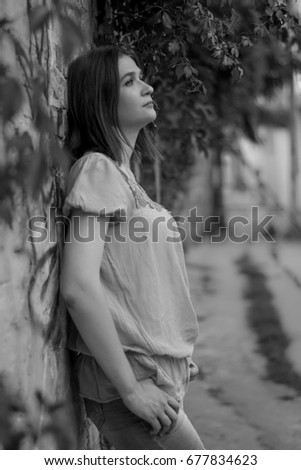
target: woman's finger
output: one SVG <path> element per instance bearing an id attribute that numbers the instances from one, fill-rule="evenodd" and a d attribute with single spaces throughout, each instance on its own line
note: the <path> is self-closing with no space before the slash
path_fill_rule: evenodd
<path id="1" fill-rule="evenodd" d="M 167 401 L 167 402 L 176 412 L 177 413 L 179 412 L 180 408 L 179 402 L 178 402 L 174 399 L 171 397 L 169 397 Z"/>
<path id="2" fill-rule="evenodd" d="M 159 433 L 161 429 L 161 424 L 158 418 L 152 419 L 154 420 L 149 421 L 149 425 L 150 424 L 152 428 L 150 432 L 151 435 L 154 435 Z"/>
<path id="3" fill-rule="evenodd" d="M 168 415 L 164 412 L 159 416 L 159 420 L 161 424 L 161 429 L 158 435 L 161 436 L 165 435 L 169 430 L 172 424 L 172 422 Z"/>
<path id="4" fill-rule="evenodd" d="M 178 418 L 178 414 L 170 407 L 169 406 L 166 410 L 165 408 L 165 412 L 171 421 L 172 423 L 172 425 L 174 425 Z"/>

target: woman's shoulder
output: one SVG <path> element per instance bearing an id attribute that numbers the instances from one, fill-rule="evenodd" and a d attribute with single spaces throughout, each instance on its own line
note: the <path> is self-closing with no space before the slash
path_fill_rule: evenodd
<path id="1" fill-rule="evenodd" d="M 113 214 L 117 218 L 116 211 L 122 209 L 125 213 L 129 213 L 131 209 L 131 195 L 126 186 L 124 181 L 113 160 L 104 154 L 99 152 L 87 152 L 80 157 L 72 166 L 67 178 L 65 206 L 65 215 L 69 213 L 71 208 L 79 208 L 86 212 L 95 213 L 103 212 L 109 214 Z"/>
<path id="2" fill-rule="evenodd" d="M 80 177 L 90 175 L 94 175 L 94 178 L 100 178 L 103 180 L 108 180 L 117 181 L 121 179 L 120 171 L 118 162 L 109 157 L 103 153 L 94 151 L 90 151 L 85 153 L 72 164 L 69 170 L 68 179 L 72 181 Z"/>
<path id="3" fill-rule="evenodd" d="M 78 168 L 82 167 L 84 164 L 91 163 L 97 163 L 95 164 L 102 162 L 106 165 L 110 165 L 116 168 L 119 166 L 118 162 L 109 157 L 105 154 L 101 152 L 93 151 L 89 151 L 87 152 L 86 152 L 80 157 L 72 164 L 71 169 Z"/>

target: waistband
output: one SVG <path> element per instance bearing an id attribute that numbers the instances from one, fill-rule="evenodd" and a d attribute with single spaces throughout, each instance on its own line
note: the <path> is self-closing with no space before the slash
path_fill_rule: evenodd
<path id="1" fill-rule="evenodd" d="M 182 401 L 187 390 L 188 384 L 191 378 L 191 370 L 197 371 L 197 367 L 192 361 L 190 357 L 180 359 L 167 356 L 148 356 L 127 351 L 126 355 L 138 381 L 148 379 L 152 379 L 156 385 L 179 401 Z M 108 402 L 120 398 L 120 395 L 109 379 L 93 357 L 79 353 L 76 364 L 80 393 L 84 397 L 102 403 Z"/>

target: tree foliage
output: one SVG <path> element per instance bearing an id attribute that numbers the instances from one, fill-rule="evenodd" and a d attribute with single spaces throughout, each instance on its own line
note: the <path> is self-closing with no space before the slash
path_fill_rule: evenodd
<path id="1" fill-rule="evenodd" d="M 270 96 L 290 75 L 292 67 L 300 69 L 300 61 L 297 55 L 301 42 L 301 32 L 298 18 L 288 8 L 287 1 L 267 0 L 159 0 L 152 2 L 145 0 L 106 0 L 105 5 L 99 9 L 99 25 L 96 44 L 120 43 L 129 45 L 137 50 L 146 69 L 149 81 L 155 88 L 155 95 L 159 108 L 158 128 L 160 141 L 166 158 L 163 163 L 163 179 L 169 177 L 169 184 L 163 200 L 171 207 L 176 190 L 183 189 L 193 161 L 192 136 L 196 139 L 198 149 L 207 154 L 234 146 L 237 135 L 243 133 L 253 140 L 257 140 L 256 129 L 261 116 L 258 98 L 262 96 Z M 151 171 L 146 163 L 144 167 L 145 184 L 152 193 Z M 296 44 L 296 53 L 290 52 Z"/>
<path id="2" fill-rule="evenodd" d="M 287 1 L 275 0 L 158 0 L 151 2 L 144 0 L 106 0 L 98 3 L 98 29 L 95 35 L 95 44 L 123 43 L 138 50 L 150 82 L 155 88 L 155 98 L 159 106 L 158 131 L 159 141 L 166 157 L 162 163 L 163 202 L 171 207 L 179 190 L 184 190 L 194 159 L 195 141 L 199 150 L 209 155 L 232 146 L 241 132 L 256 141 L 256 128 L 262 115 L 257 97 L 268 96 L 288 78 L 292 68 L 300 68 L 298 53 L 301 44 L 299 19 L 288 9 Z M 68 60 L 77 45 L 83 44 L 84 38 L 76 23 L 65 11 L 71 11 L 75 17 L 82 13 L 71 1 L 54 0 L 48 5 L 42 3 L 32 9 L 27 1 L 29 20 L 33 42 L 36 46 L 36 61 L 30 56 L 18 38 L 11 18 L 0 18 L 0 41 L 9 40 L 13 45 L 22 74 L 23 85 L 4 62 L 0 62 L 0 108 L 5 157 L 0 173 L 0 216 L 12 224 L 14 187 L 20 186 L 35 195 L 39 192 L 50 168 L 63 164 L 66 168 L 66 156 L 57 142 L 55 130 L 48 108 L 49 71 L 43 61 L 45 29 L 50 20 L 60 24 L 63 56 Z M 10 131 L 25 99 L 29 102 L 36 135 L 34 140 L 29 132 Z M 153 197 L 153 163 L 145 161 L 143 167 L 142 180 Z"/>

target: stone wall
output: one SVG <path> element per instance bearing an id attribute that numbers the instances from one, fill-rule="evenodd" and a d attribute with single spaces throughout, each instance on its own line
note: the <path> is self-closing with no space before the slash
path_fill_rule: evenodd
<path id="1" fill-rule="evenodd" d="M 72 407 L 66 411 L 66 406 L 56 409 L 53 404 L 64 403 L 71 404 L 69 360 L 65 347 L 66 331 L 66 312 L 59 295 L 58 284 L 62 246 L 62 230 L 55 228 L 56 238 L 52 243 L 47 239 L 40 243 L 28 243 L 27 238 L 28 232 L 27 228 L 28 220 L 35 215 L 45 216 L 48 228 L 54 225 L 50 207 L 61 208 L 64 180 L 61 170 L 49 170 L 49 176 L 35 201 L 17 187 L 14 196 L 16 208 L 13 219 L 12 228 L 0 221 L 0 312 L 1 318 L 0 341 L 0 372 L 9 391 L 6 395 L 7 400 L 16 393 L 26 409 L 18 415 L 18 426 L 26 427 L 29 421 L 40 436 L 35 446 L 42 448 L 70 447 L 91 448 L 97 444 L 92 444 L 93 434 L 86 422 L 79 418 L 80 434 L 80 443 L 76 441 L 75 411 Z M 28 9 L 43 3 L 42 1 L 2 0 L 0 16 L 13 20 L 9 27 L 33 62 L 41 64 L 47 75 L 47 89 L 46 104 L 55 124 L 57 136 L 61 138 L 64 132 L 64 115 L 66 66 L 61 47 L 61 32 L 57 22 L 53 21 L 47 25 L 43 39 L 39 30 L 36 34 L 29 34 Z M 25 100 L 21 111 L 16 117 L 11 127 L 11 132 L 27 130 L 36 140 L 36 132 L 32 124 L 32 115 L 26 89 L 26 71 L 22 62 L 17 58 L 13 45 L 5 37 L 0 36 L 2 63 L 10 66 L 12 72 L 23 83 Z M 87 44 L 91 43 L 93 24 L 93 2 L 89 0 L 72 0 L 71 3 L 80 8 L 80 15 L 77 20 L 87 39 Z M 43 435 L 43 430 L 47 424 L 57 427 L 57 434 L 61 433 L 61 438 L 56 442 L 51 434 Z M 0 165 L 5 165 L 4 145 L 2 140 L 0 151 Z M 0 406 L 0 421 L 9 419 Z M 26 449 L 33 445 L 31 440 L 27 439 L 22 444 Z M 15 427 L 14 423 L 6 421 L 7 426 Z M 52 1 L 47 0 L 46 5 L 52 6 Z M 66 10 L 67 14 L 74 15 L 74 12 Z M 70 423 L 74 433 L 70 432 Z M 60 429 L 60 422 L 64 423 Z"/>

